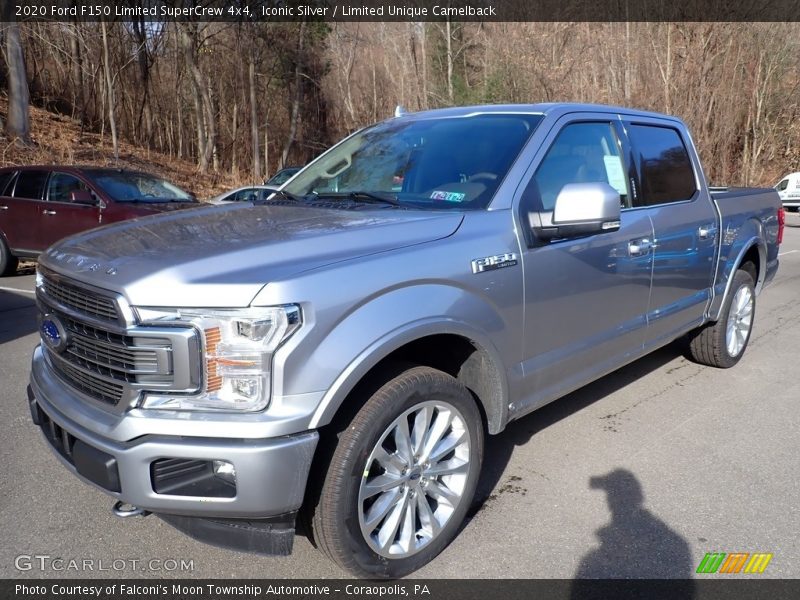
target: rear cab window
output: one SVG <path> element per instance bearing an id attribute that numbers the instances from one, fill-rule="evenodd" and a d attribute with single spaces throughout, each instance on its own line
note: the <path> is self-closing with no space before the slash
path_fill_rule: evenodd
<path id="1" fill-rule="evenodd" d="M 638 206 L 651 206 L 691 200 L 697 190 L 696 178 L 689 154 L 678 130 L 667 125 L 632 123 L 627 128 L 635 159 L 639 170 L 641 189 L 637 202 Z"/>
<path id="2" fill-rule="evenodd" d="M 20 172 L 14 187 L 13 196 L 20 199 L 41 200 L 43 196 L 44 187 L 48 177 L 48 171 L 29 170 Z"/>

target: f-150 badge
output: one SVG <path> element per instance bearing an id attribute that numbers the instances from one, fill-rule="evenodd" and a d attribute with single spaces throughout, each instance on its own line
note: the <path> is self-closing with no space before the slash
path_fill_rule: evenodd
<path id="1" fill-rule="evenodd" d="M 513 266 L 518 263 L 517 256 L 515 253 L 506 253 L 497 255 L 475 259 L 471 261 L 472 272 L 475 274 L 507 267 Z"/>

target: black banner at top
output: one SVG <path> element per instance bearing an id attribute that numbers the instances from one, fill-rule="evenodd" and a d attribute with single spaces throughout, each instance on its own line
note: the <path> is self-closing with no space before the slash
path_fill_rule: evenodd
<path id="1" fill-rule="evenodd" d="M 689 21 L 706 22 L 779 22 L 800 21 L 800 0 L 87 0 L 3 0 L 11 5 L 12 17 L 19 21 L 80 21 L 117 20 L 224 22 L 279 22 L 309 20 L 332 22 L 363 21 L 402 21 L 541 22 L 566 21 L 597 22 Z"/>

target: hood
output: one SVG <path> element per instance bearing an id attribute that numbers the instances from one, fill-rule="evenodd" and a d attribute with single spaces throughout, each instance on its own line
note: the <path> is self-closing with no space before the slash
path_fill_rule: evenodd
<path id="1" fill-rule="evenodd" d="M 204 307 L 246 307 L 265 284 L 333 263 L 447 237 L 456 231 L 462 220 L 460 213 L 384 209 L 352 210 L 272 205 L 252 206 L 235 205 L 199 209 L 145 217 L 106 226 L 62 240 L 47 250 L 38 260 L 42 265 L 57 272 L 95 286 L 121 293 L 135 306 Z"/>

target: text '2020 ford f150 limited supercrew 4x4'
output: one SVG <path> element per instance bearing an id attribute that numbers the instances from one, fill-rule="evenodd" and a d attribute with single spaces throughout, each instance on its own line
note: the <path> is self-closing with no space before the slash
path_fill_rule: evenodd
<path id="1" fill-rule="evenodd" d="M 353 134 L 313 161 L 270 199 L 260 204 L 183 211 L 110 226 L 63 240 L 40 257 L 36 282 L 42 343 L 34 352 L 28 398 L 33 419 L 66 467 L 114 497 L 118 515 L 153 513 L 200 540 L 262 553 L 290 553 L 297 516 L 303 517 L 317 545 L 340 566 L 361 577 L 398 577 L 425 565 L 452 540 L 470 507 L 481 467 L 485 434 L 499 434 L 508 423 L 684 335 L 696 361 L 723 369 L 739 362 L 751 335 L 757 295 L 776 273 L 784 216 L 775 190 L 709 188 L 689 134 L 681 120 L 663 115 L 595 105 L 552 104 L 456 108 L 399 116 Z"/>

